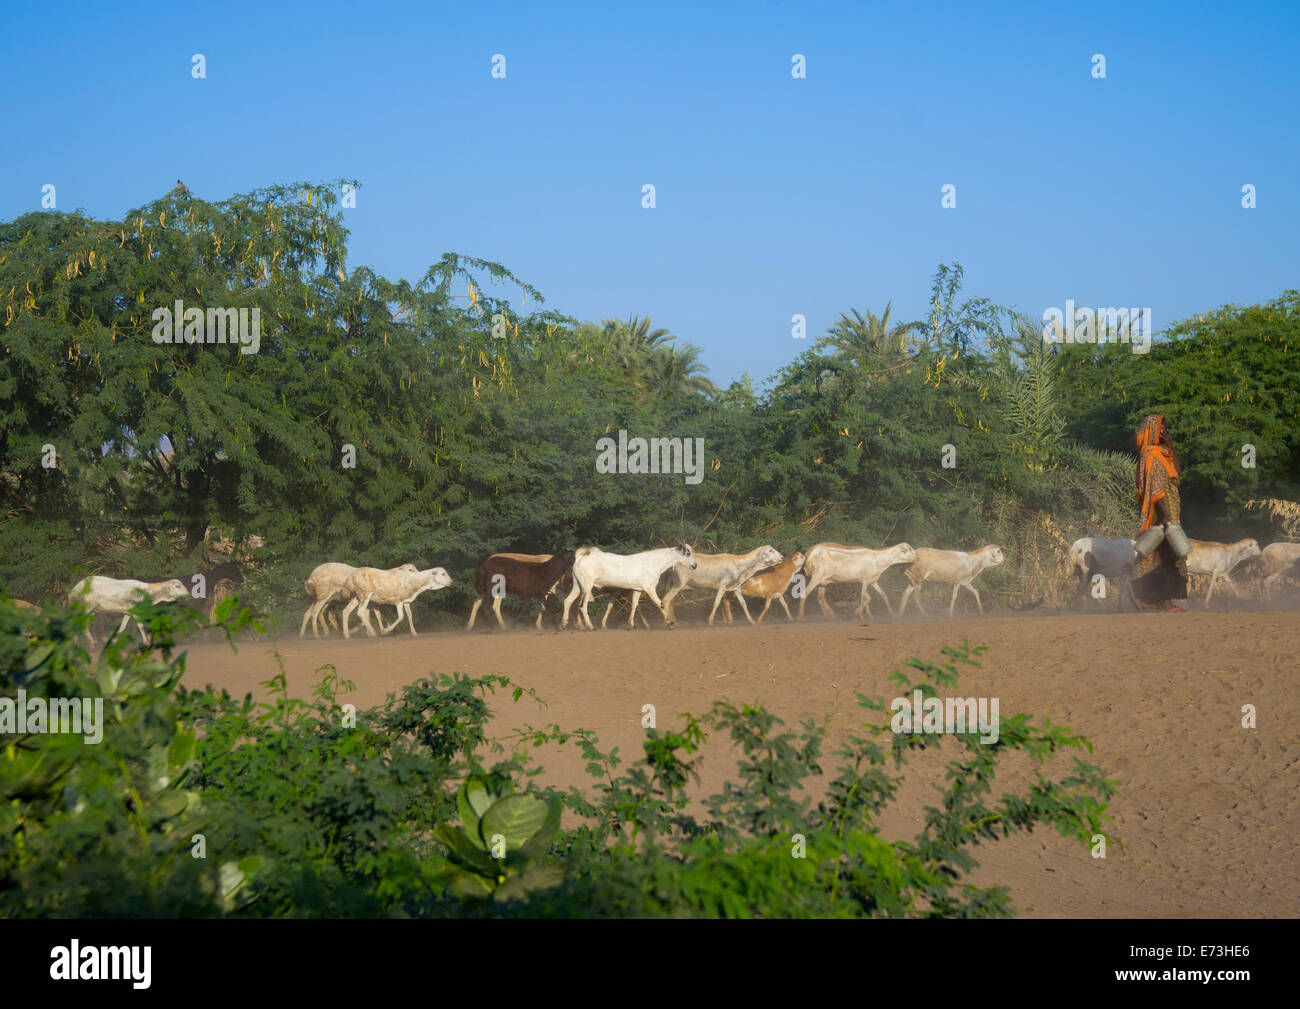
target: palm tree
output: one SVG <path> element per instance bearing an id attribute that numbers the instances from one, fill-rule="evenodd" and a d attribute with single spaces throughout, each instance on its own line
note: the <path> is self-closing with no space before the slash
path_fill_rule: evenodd
<path id="1" fill-rule="evenodd" d="M 646 398 L 672 390 L 688 394 L 716 395 L 717 388 L 707 377 L 707 368 L 699 361 L 700 349 L 691 345 L 674 346 L 675 336 L 667 329 L 653 329 L 650 316 L 642 318 L 635 315 L 626 320 L 602 319 L 602 337 L 607 343 L 611 357 L 626 373 L 632 385 Z"/>
<path id="2" fill-rule="evenodd" d="M 816 350 L 831 349 L 833 358 L 862 372 L 880 371 L 899 363 L 908 353 L 908 336 L 924 328 L 921 322 L 900 323 L 890 328 L 891 301 L 879 317 L 869 311 L 864 316 L 855 309 L 850 310 L 852 314 L 842 313 L 839 320 L 828 329 L 827 336 L 820 338 L 814 346 Z"/>
<path id="3" fill-rule="evenodd" d="M 658 392 L 674 390 L 685 395 L 697 395 L 716 396 L 718 392 L 717 386 L 707 377 L 707 367 L 699 360 L 702 349 L 690 344 L 685 344 L 680 347 L 665 347 L 651 359 L 653 383 Z"/>

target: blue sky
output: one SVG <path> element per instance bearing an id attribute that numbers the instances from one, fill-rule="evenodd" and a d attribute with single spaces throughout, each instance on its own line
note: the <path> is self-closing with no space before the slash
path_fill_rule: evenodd
<path id="1" fill-rule="evenodd" d="M 357 208 L 346 211 L 352 264 L 415 280 L 447 250 L 499 261 L 546 294 L 547 307 L 587 320 L 638 313 L 701 347 L 714 379 L 724 384 L 747 370 L 758 383 L 794 357 L 849 307 L 879 312 L 892 298 L 896 320 L 924 317 L 936 264 L 962 262 L 967 292 L 1039 315 L 1050 306 L 1151 306 L 1155 328 L 1226 302 L 1255 303 L 1298 285 L 1300 121 L 1300 5 L 1092 4 L 1057 11 L 1047 4 L 805 4 L 635 5 L 381 3 L 292 5 L 231 3 L 66 5 L 55 14 L 31 4 L 8 12 L 0 79 L 10 112 L 0 170 L 0 219 L 39 209 L 42 184 L 57 185 L 58 208 L 117 218 L 183 181 L 208 200 L 278 182 L 359 178 Z M 793 314 L 807 316 L 809 342 L 791 339 Z M 191 54 L 206 55 L 207 79 L 191 78 Z M 792 54 L 806 55 L 807 79 L 791 78 Z M 1258 208 L 1242 209 L 1241 186 L 1256 185 Z M 940 207 L 942 185 L 956 185 L 957 208 Z M 644 183 L 656 185 L 657 208 L 641 208 Z M 1106 79 L 1091 77 L 1093 53 L 1106 56 Z M 494 53 L 506 56 L 506 79 L 490 76 Z"/>

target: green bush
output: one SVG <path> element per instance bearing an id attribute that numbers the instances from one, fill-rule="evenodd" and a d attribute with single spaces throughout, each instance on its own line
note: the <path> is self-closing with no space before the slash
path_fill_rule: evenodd
<path id="1" fill-rule="evenodd" d="M 884 699 L 858 696 L 867 723 L 835 753 L 839 765 L 827 781 L 821 766 L 824 728 L 808 720 L 794 733 L 761 707 L 720 702 L 676 731 L 648 730 L 641 759 L 626 766 L 590 732 L 528 725 L 494 738 L 489 700 L 502 690 L 516 703 L 526 692 L 502 676 L 424 678 L 375 708 L 357 712 L 341 700 L 353 687 L 325 666 L 311 702 L 289 697 L 284 672 L 268 682 L 269 702 L 183 688 L 184 655 L 174 655 L 177 622 L 195 623 L 190 612 L 143 604 L 135 611 L 150 624 L 155 646 L 143 649 L 121 634 L 92 660 L 77 639 L 87 617 L 75 610 L 22 611 L 0 599 L 0 697 L 104 697 L 103 741 L 92 745 L 73 735 L 17 733 L 0 725 L 0 916 L 387 916 L 464 917 L 719 916 L 723 917 L 1006 916 L 1014 912 L 1006 888 L 970 885 L 974 846 L 1043 825 L 1086 844 L 1102 831 L 1114 783 L 1078 755 L 1060 779 L 1040 770 L 1026 792 L 992 795 L 1002 756 L 1020 750 L 1041 764 L 1066 750 L 1092 750 L 1086 738 L 1022 714 L 1001 720 L 999 741 L 982 745 L 976 735 L 896 735 L 889 728 Z M 897 796 L 901 770 L 915 750 L 955 744 L 938 804 L 927 809 L 924 830 L 910 843 L 880 837 L 876 819 Z M 563 792 L 535 787 L 528 749 L 548 742 L 581 747 L 592 784 Z M 696 754 L 709 732 L 724 732 L 739 752 L 737 776 L 691 814 Z M 962 643 L 939 664 L 913 660 L 892 676 L 901 694 L 955 687 L 959 666 L 976 664 L 982 650 Z M 256 626 L 233 598 L 219 605 L 214 621 L 227 635 Z"/>

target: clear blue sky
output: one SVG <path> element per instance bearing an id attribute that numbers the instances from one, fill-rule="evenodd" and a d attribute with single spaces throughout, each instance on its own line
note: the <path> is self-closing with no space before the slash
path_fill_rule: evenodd
<path id="1" fill-rule="evenodd" d="M 542 290 L 550 307 L 585 320 L 639 313 L 701 347 L 714 379 L 724 384 L 748 370 L 758 383 L 793 358 L 845 310 L 894 308 L 895 319 L 923 318 L 935 265 L 959 260 L 967 270 L 966 291 L 1039 315 L 1049 306 L 1151 306 L 1155 327 L 1226 302 L 1253 303 L 1300 285 L 1300 142 L 1300 4 L 1040 4 L 832 4 L 636 5 L 367 3 L 351 4 L 209 3 L 15 5 L 7 10 L 0 78 L 8 112 L 0 171 L 0 219 L 39 209 L 43 183 L 57 185 L 58 208 L 117 218 L 182 181 L 210 200 L 276 182 L 359 178 L 357 209 L 347 211 L 352 264 L 415 280 L 446 250 L 497 260 Z M 807 315 L 810 341 L 790 338 L 792 314 Z M 1241 209 L 1241 185 L 1256 185 L 1258 209 Z M 191 78 L 191 54 L 207 56 L 207 79 Z M 940 187 L 956 185 L 957 209 L 940 208 Z M 807 79 L 791 78 L 792 54 L 807 56 Z M 657 209 L 641 208 L 642 184 L 657 186 Z M 492 54 L 505 54 L 507 79 L 491 78 Z M 1105 54 L 1107 79 L 1092 78 L 1092 54 Z"/>

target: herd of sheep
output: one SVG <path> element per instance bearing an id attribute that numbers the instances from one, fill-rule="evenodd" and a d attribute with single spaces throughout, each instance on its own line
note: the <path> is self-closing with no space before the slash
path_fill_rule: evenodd
<path id="1" fill-rule="evenodd" d="M 768 544 L 744 554 L 701 554 L 682 544 L 628 555 L 587 547 L 547 555 L 494 553 L 474 573 L 475 599 L 467 629 L 472 630 L 480 608 L 489 605 L 500 626 L 506 626 L 499 607 L 507 594 L 540 602 L 537 626 L 541 626 L 547 598 L 568 583 L 560 625 L 567 628 L 576 601 L 580 626 L 594 630 L 588 607 L 597 589 L 630 596 L 629 627 L 634 627 L 642 594 L 655 604 L 669 627 L 675 622 L 674 599 L 686 588 L 713 590 L 710 626 L 725 596 L 734 596 L 749 622 L 753 623 L 745 597 L 765 599 L 760 622 L 775 598 L 794 620 L 783 596 L 802 568 L 805 580 L 800 597 L 800 620 L 805 597 L 815 589 L 825 615 L 834 618 L 824 596 L 826 586 L 850 582 L 862 587 L 858 612 L 870 615 L 869 591 L 874 589 L 894 613 L 878 582 L 888 567 L 906 563 L 909 583 L 899 614 L 912 593 L 927 579 L 953 585 L 953 603 L 961 586 L 969 589 L 982 609 L 978 593 L 971 583 L 980 572 L 1005 560 L 1000 547 L 987 546 L 973 552 L 915 549 L 906 543 L 879 550 L 833 543 L 818 544 L 805 555 L 797 552 L 785 557 Z M 304 584 L 311 603 L 304 615 L 299 636 L 304 636 L 309 622 L 316 637 L 331 604 L 345 604 L 341 630 L 350 637 L 349 615 L 355 610 L 369 634 L 375 634 L 367 614 L 370 604 L 393 605 L 398 615 L 387 628 L 380 619 L 380 632 L 392 631 L 417 595 L 452 584 L 444 568 L 417 571 L 411 564 L 395 569 L 354 568 L 331 562 L 315 569 Z M 671 584 L 661 600 L 657 586 L 666 574 Z M 601 624 L 604 628 L 613 604 L 608 603 Z"/>
<path id="2" fill-rule="evenodd" d="M 784 596 L 794 585 L 802 621 L 807 598 L 816 590 L 818 603 L 828 620 L 835 616 L 824 595 L 828 585 L 855 584 L 861 589 L 855 615 L 871 617 L 870 594 L 874 590 L 892 616 L 902 616 L 912 598 L 924 614 L 919 588 L 927 581 L 953 586 L 948 615 L 952 616 L 960 589 L 968 589 L 982 614 L 982 601 L 972 582 L 986 569 L 1004 563 L 1003 549 L 991 544 L 970 552 L 920 548 L 901 543 L 881 550 L 828 542 L 785 556 L 767 544 L 743 554 L 698 553 L 685 543 L 628 555 L 588 547 L 551 554 L 497 553 L 483 562 L 474 573 L 475 600 L 466 629 L 472 630 L 481 606 L 489 606 L 502 628 L 501 600 L 509 594 L 541 604 L 535 625 L 541 628 L 548 596 L 564 592 L 560 627 L 567 627 L 576 602 L 580 628 L 594 629 L 588 607 L 597 590 L 630 598 L 629 627 L 634 627 L 642 594 L 655 604 L 669 627 L 675 622 L 674 602 L 688 587 L 714 592 L 708 622 L 711 626 L 721 604 L 730 623 L 732 596 L 752 625 L 747 599 L 764 600 L 756 622 L 761 622 L 774 601 L 779 602 L 789 620 L 796 620 Z M 410 605 L 420 594 L 452 585 L 452 579 L 442 567 L 421 570 L 410 564 L 387 570 L 330 562 L 316 566 L 304 584 L 310 601 L 298 634 L 303 637 L 310 622 L 314 637 L 339 623 L 329 607 L 342 605 L 342 634 L 350 638 L 350 617 L 355 611 L 369 636 L 377 634 L 369 616 L 371 605 L 391 605 L 397 611 L 391 625 L 378 618 L 379 634 L 393 631 L 405 616 L 412 635 L 416 634 Z M 182 601 L 209 613 L 220 593 L 194 590 L 195 585 L 222 585 L 243 580 L 239 566 L 228 563 L 206 572 L 170 579 L 116 579 L 98 575 L 80 580 L 69 594 L 69 601 L 79 601 L 88 611 L 121 616 L 120 634 L 131 619 L 129 609 L 144 595 L 155 602 Z M 1264 596 L 1270 595 L 1284 576 L 1300 577 L 1300 543 L 1278 542 L 1262 550 L 1253 538 L 1231 543 L 1192 540 L 1188 573 L 1208 577 L 1207 605 L 1220 581 L 1240 595 L 1229 574 L 1242 563 L 1258 559 Z M 1101 578 L 1112 579 L 1123 589 L 1138 558 L 1132 539 L 1082 538 L 1073 543 L 1067 559 L 1084 592 Z M 894 565 L 904 565 L 907 582 L 896 614 L 880 584 L 880 577 Z M 666 574 L 671 582 L 661 600 L 657 587 Z M 614 603 L 610 600 L 600 623 L 605 627 Z M 135 623 L 141 638 L 147 642 L 144 628 Z"/>

